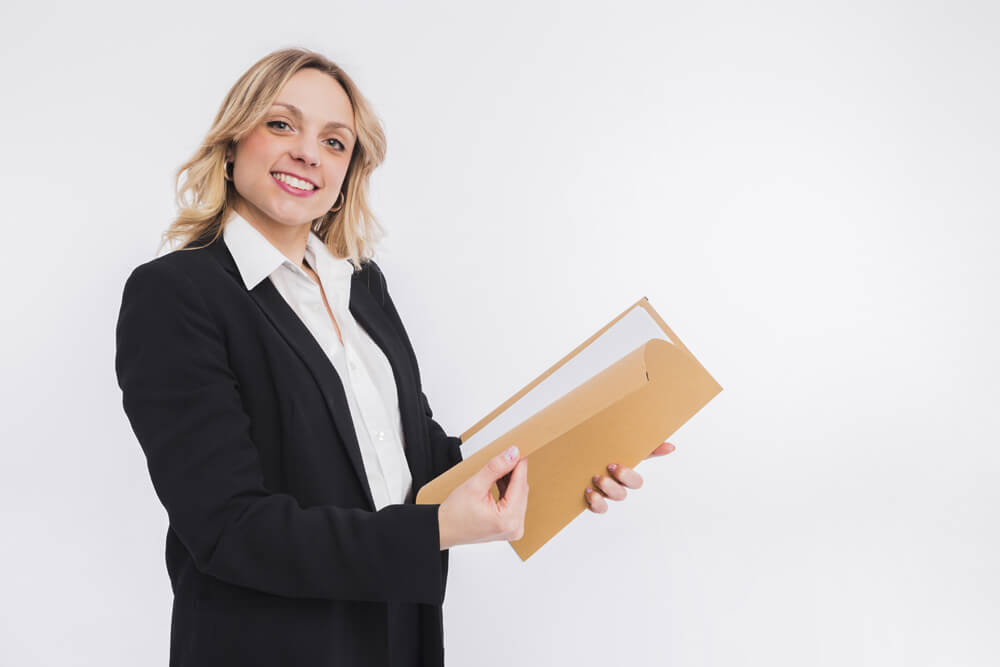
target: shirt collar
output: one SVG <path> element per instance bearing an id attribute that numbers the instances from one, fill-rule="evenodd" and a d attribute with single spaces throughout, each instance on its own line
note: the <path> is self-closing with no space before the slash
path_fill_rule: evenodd
<path id="1" fill-rule="evenodd" d="M 231 210 L 228 222 L 224 225 L 223 236 L 224 240 L 231 253 L 247 289 L 252 290 L 262 281 L 283 265 L 309 279 L 301 267 L 297 266 L 268 241 L 256 228 L 234 210 Z M 326 245 L 314 232 L 310 230 L 305 251 L 305 258 L 325 283 L 328 278 L 336 280 L 349 279 L 354 269 L 349 260 L 337 258 L 332 255 Z"/>
<path id="2" fill-rule="evenodd" d="M 305 252 L 305 259 L 321 277 L 324 282 L 328 280 L 349 281 L 354 272 L 354 266 L 348 259 L 335 257 L 330 251 L 327 245 L 314 232 L 310 230 L 307 240 Z"/>

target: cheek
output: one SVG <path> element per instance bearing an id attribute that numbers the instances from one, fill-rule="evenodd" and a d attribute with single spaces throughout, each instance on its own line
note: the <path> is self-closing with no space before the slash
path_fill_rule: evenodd
<path id="1" fill-rule="evenodd" d="M 260 132 L 254 132 L 247 136 L 240 143 L 237 154 L 237 161 L 244 161 L 247 165 L 262 166 L 268 166 L 280 152 L 280 148 L 274 138 Z"/>
<path id="2" fill-rule="evenodd" d="M 343 165 L 338 165 L 327 172 L 324 179 L 329 191 L 327 194 L 332 193 L 332 197 L 337 198 L 338 194 L 343 188 L 348 166 L 346 162 Z"/>

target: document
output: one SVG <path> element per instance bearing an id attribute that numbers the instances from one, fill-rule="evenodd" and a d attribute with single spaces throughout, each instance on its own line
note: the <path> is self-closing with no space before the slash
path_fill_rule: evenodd
<path id="1" fill-rule="evenodd" d="M 583 493 L 595 474 L 607 475 L 606 465 L 611 462 L 634 468 L 723 389 L 643 297 L 462 434 L 463 461 L 421 487 L 416 497 L 417 504 L 438 504 L 496 455 L 516 444 L 523 458 L 529 458 L 529 496 L 523 537 L 509 542 L 523 562 L 589 507 Z M 496 499 L 500 497 L 496 484 L 491 491 Z"/>

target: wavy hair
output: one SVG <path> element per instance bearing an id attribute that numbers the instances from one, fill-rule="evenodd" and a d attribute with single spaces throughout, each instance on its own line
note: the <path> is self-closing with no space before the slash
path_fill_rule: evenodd
<path id="1" fill-rule="evenodd" d="M 286 82 L 300 69 L 313 68 L 331 75 L 343 88 L 351 102 L 357 136 L 342 187 L 344 202 L 342 206 L 312 221 L 311 228 L 335 256 L 348 258 L 358 271 L 362 261 L 372 257 L 375 244 L 386 234 L 369 204 L 369 181 L 371 173 L 384 160 L 386 145 L 384 131 L 374 111 L 355 83 L 342 68 L 321 54 L 304 48 L 288 48 L 273 52 L 252 65 L 233 86 L 224 99 L 212 125 L 198 150 L 175 173 L 175 184 L 178 215 L 163 234 L 160 249 L 167 243 L 180 243 L 182 250 L 190 249 L 193 242 L 213 243 L 221 234 L 237 196 L 234 183 L 226 178 L 226 150 L 251 132 L 263 119 Z"/>

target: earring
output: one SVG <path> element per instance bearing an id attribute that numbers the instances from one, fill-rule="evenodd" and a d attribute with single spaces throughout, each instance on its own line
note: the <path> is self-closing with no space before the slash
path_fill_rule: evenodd
<path id="1" fill-rule="evenodd" d="M 228 181 L 233 181 L 233 177 L 230 173 L 230 168 L 234 163 L 231 161 L 227 161 L 224 165 L 224 179 Z"/>
<path id="2" fill-rule="evenodd" d="M 345 197 L 343 191 L 341 191 L 338 196 L 338 201 L 343 196 L 344 200 L 338 208 L 332 208 L 331 207 L 330 212 L 336 212 L 342 209 L 344 204 L 345 202 L 346 204 L 346 195 Z"/>

